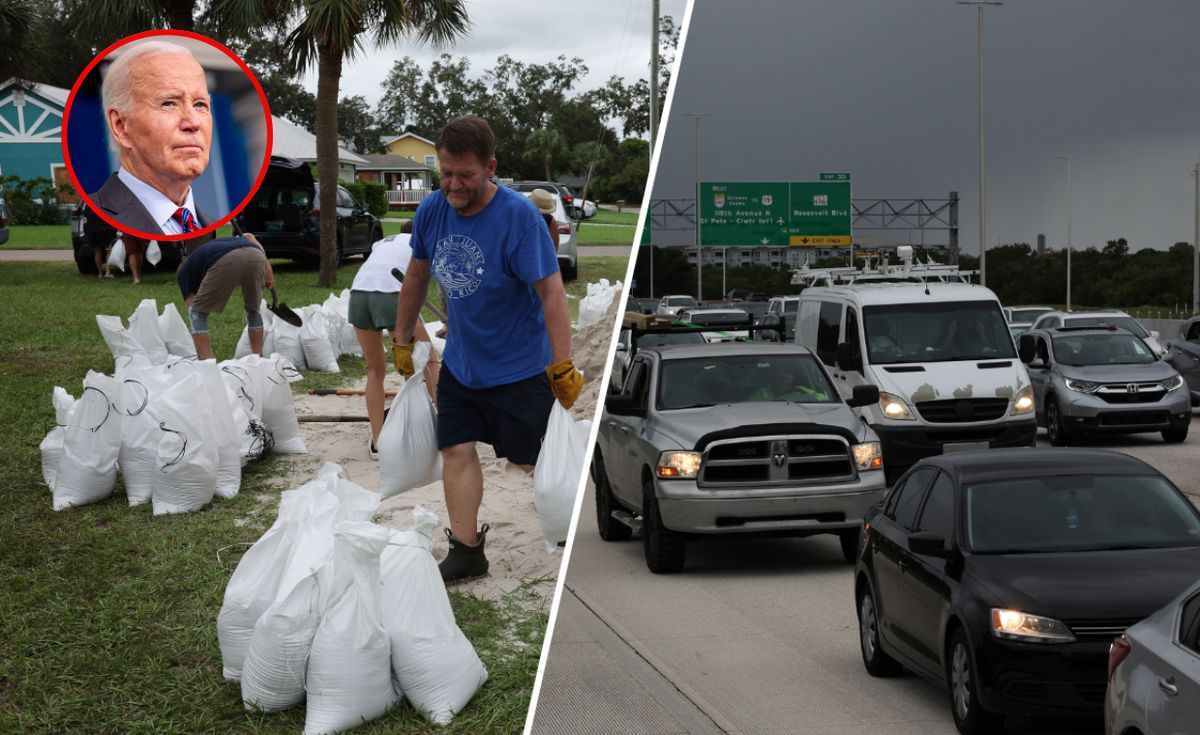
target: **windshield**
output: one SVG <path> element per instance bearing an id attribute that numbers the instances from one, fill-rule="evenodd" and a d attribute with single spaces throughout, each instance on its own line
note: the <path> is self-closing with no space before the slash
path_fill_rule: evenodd
<path id="1" fill-rule="evenodd" d="M 1108 334 L 1097 334 L 1058 336 L 1053 339 L 1055 360 L 1061 364 L 1074 366 L 1117 364 L 1141 365 L 1154 362 L 1154 357 L 1144 343 L 1138 338 L 1126 332 L 1115 332 Z"/>
<path id="2" fill-rule="evenodd" d="M 865 332 L 870 363 L 877 364 L 1011 358 L 1016 357 L 1012 336 L 997 304 L 992 301 L 967 301 L 963 302 L 939 302 L 868 306 L 864 308 Z"/>
<path id="3" fill-rule="evenodd" d="M 708 313 L 700 312 L 686 314 L 686 320 L 693 324 L 704 325 L 745 324 L 749 319 L 748 315 L 744 312 L 740 311 L 726 311 L 724 312 L 712 312 Z"/>
<path id="4" fill-rule="evenodd" d="M 662 361 L 659 403 L 661 410 L 668 410 L 750 402 L 835 403 L 839 400 L 823 371 L 811 355 L 730 355 L 716 357 Z"/>
<path id="5" fill-rule="evenodd" d="M 1032 309 L 1011 309 L 1012 316 L 1011 323 L 1018 324 L 1030 324 L 1035 321 L 1039 316 L 1053 310 L 1046 308 L 1036 308 Z"/>
<path id="6" fill-rule="evenodd" d="M 698 332 L 664 333 L 646 333 L 639 336 L 637 341 L 638 347 L 653 347 L 684 344 L 707 344 L 702 333 Z"/>
<path id="7" fill-rule="evenodd" d="M 1190 546 L 1200 546 L 1200 516 L 1163 477 L 1154 475 L 1132 476 L 1091 475 L 1084 474 L 988 482 L 968 486 L 965 490 L 968 544 L 975 553 L 1034 553 Z"/>
<path id="8" fill-rule="evenodd" d="M 1134 319 L 1128 316 L 1096 316 L 1092 317 L 1085 317 L 1067 318 L 1063 321 L 1065 326 L 1102 326 L 1113 325 L 1126 330 L 1140 337 L 1145 338 L 1149 336 L 1146 330 Z"/>
<path id="9" fill-rule="evenodd" d="M 673 296 L 667 298 L 666 304 L 669 306 L 695 306 L 699 304 L 693 297 L 687 296 Z"/>

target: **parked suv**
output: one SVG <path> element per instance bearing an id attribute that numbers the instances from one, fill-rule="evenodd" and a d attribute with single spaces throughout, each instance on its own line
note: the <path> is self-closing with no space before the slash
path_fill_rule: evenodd
<path id="1" fill-rule="evenodd" d="M 71 235 L 74 259 L 79 272 L 84 275 L 97 274 L 94 248 L 108 248 L 116 238 L 116 230 L 99 217 L 92 215 L 83 199 L 72 209 L 71 224 Z M 186 253 L 187 242 L 171 241 L 158 240 L 162 258 L 156 266 L 146 260 L 142 267 L 144 271 L 175 272 Z M 202 237 L 198 241 L 207 241 L 208 237 Z"/>
<path id="2" fill-rule="evenodd" d="M 506 185 L 511 189 L 528 195 L 539 188 L 557 193 L 564 206 L 565 211 L 570 219 L 577 220 L 595 215 L 595 206 L 593 202 L 590 208 L 591 214 L 586 214 L 585 202 L 577 201 L 568 188 L 563 184 L 557 182 L 537 181 L 515 181 Z"/>
<path id="3" fill-rule="evenodd" d="M 260 242 L 269 257 L 291 258 L 295 260 L 318 259 L 320 253 L 319 184 L 314 180 L 309 164 L 288 158 L 273 156 L 262 184 L 246 207 L 235 219 L 235 231 L 253 233 Z M 338 185 L 336 207 L 338 261 L 355 254 L 369 255 L 374 243 L 383 238 L 382 226 L 377 218 L 373 215 L 344 188 Z"/>
<path id="4" fill-rule="evenodd" d="M 1122 311 L 1114 310 L 1090 312 L 1067 312 L 1053 311 L 1044 313 L 1036 319 L 1030 329 L 1049 329 L 1066 326 L 1071 327 L 1089 326 L 1093 327 L 1113 325 L 1130 332 L 1144 341 L 1158 355 L 1163 355 L 1164 349 L 1158 340 L 1160 334 L 1156 331 L 1149 331 L 1133 317 Z"/>
<path id="5" fill-rule="evenodd" d="M 1070 327 L 1030 330 L 1019 337 L 1019 353 L 1034 387 L 1036 417 L 1039 424 L 1046 427 L 1049 440 L 1055 446 L 1069 445 L 1076 437 L 1089 433 L 1130 433 L 1160 431 L 1165 441 L 1176 444 L 1186 439 L 1191 418 L 1190 394 L 1182 377 L 1170 364 L 1160 359 L 1142 339 L 1125 330 L 1112 327 Z"/>
<path id="6" fill-rule="evenodd" d="M 851 406 L 877 403 L 878 391 L 872 386 L 859 386 L 850 401 L 844 403 L 820 362 L 804 347 L 785 344 L 723 343 L 706 345 L 641 348 L 633 358 L 622 391 L 606 400 L 591 469 L 595 484 L 597 521 L 601 537 L 608 542 L 628 539 L 635 528 L 642 529 L 646 562 L 653 573 L 679 572 L 685 564 L 687 540 L 694 535 L 763 533 L 838 534 L 846 560 L 855 559 L 859 527 L 866 511 L 883 498 L 885 486 L 881 450 L 875 434 L 852 413 Z"/>
<path id="7" fill-rule="evenodd" d="M 556 254 L 563 281 L 570 281 L 578 278 L 578 264 L 577 227 L 570 217 L 561 201 L 556 201 L 556 208 L 553 216 L 555 220 L 557 232 Z M 522 192 L 526 198 L 532 198 L 532 189 L 527 192 Z"/>

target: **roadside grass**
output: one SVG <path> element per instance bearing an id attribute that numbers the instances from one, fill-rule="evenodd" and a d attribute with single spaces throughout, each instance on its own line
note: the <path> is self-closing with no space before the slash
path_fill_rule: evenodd
<path id="1" fill-rule="evenodd" d="M 46 249 L 71 249 L 71 227 L 67 225 L 9 225 L 9 241 L 0 247 L 0 250 Z"/>
<path id="2" fill-rule="evenodd" d="M 628 225 L 632 227 L 636 227 L 639 212 L 635 211 L 617 212 L 604 209 L 599 209 L 594 217 L 583 221 L 587 223 L 614 224 Z"/>
<path id="3" fill-rule="evenodd" d="M 579 245 L 612 245 L 616 244 L 629 246 L 633 243 L 636 226 L 610 225 L 601 225 L 591 224 L 592 221 L 585 221 L 580 224 L 577 239 Z"/>
<path id="4" fill-rule="evenodd" d="M 71 263 L 10 263 L 0 270 L 0 378 L 6 388 L 0 396 L 0 456 L 4 457 L 4 481 L 0 486 L 0 590 L 0 732 L 79 733 L 282 733 L 301 729 L 304 707 L 273 715 L 244 711 L 237 685 L 222 681 L 215 623 L 226 585 L 244 545 L 256 540 L 275 518 L 280 490 L 306 481 L 287 458 L 272 457 L 245 467 L 240 495 L 192 514 L 154 517 L 148 505 L 129 509 L 122 488 L 102 503 L 55 513 L 42 479 L 38 444 L 54 422 L 50 393 L 56 384 L 78 395 L 86 370 L 112 371 L 112 358 L 94 322 L 95 314 L 129 315 L 143 297 L 182 305 L 172 274 L 147 274 L 142 285 L 78 275 Z M 548 616 L 527 585 L 497 602 L 451 591 L 456 617 L 489 669 L 489 682 L 449 728 L 432 727 L 408 708 L 399 709 L 354 732 L 459 733 L 519 732 L 523 727 Z M 342 264 L 334 289 L 316 287 L 316 267 L 276 262 L 279 296 L 294 307 L 317 302 L 349 285 L 360 260 Z M 217 356 L 231 356 L 245 320 L 235 299 L 229 310 L 210 319 Z M 292 390 L 343 385 L 363 374 L 362 360 L 344 358 L 340 376 L 307 372 Z M 581 258 L 581 271 L 591 280 L 624 278 L 625 258 Z M 585 280 L 570 285 L 577 297 L 586 291 Z"/>

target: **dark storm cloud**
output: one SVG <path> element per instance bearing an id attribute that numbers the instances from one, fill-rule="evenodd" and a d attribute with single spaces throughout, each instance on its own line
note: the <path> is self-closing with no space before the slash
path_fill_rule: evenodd
<path id="1" fill-rule="evenodd" d="M 837 0 L 715 2 L 696 0 L 653 196 L 690 198 L 695 167 L 694 111 L 713 113 L 702 121 L 702 178 L 709 180 L 812 180 L 822 171 L 852 171 L 855 197 L 945 197 L 952 189 L 960 195 L 960 242 L 967 252 L 978 251 L 978 58 L 976 9 L 946 0 Z M 1041 232 L 1054 247 L 1066 244 L 1065 165 L 1058 155 L 1072 156 L 1073 241 L 1081 248 L 1124 236 L 1134 249 L 1192 240 L 1194 186 L 1190 172 L 1200 153 L 1200 42 L 1200 4 L 1189 0 L 1056 0 L 1012 0 L 985 10 L 985 77 L 987 242 L 1033 242 Z M 895 231 L 890 236 L 904 242 L 909 234 Z"/>

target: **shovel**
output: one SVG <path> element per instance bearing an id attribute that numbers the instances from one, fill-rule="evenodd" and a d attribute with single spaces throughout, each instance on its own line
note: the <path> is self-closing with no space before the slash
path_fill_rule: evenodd
<path id="1" fill-rule="evenodd" d="M 268 307 L 272 314 L 293 326 L 297 327 L 301 327 L 303 323 L 300 316 L 284 303 L 278 301 L 275 289 L 273 286 L 270 290 L 272 298 L 271 303 Z"/>

